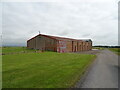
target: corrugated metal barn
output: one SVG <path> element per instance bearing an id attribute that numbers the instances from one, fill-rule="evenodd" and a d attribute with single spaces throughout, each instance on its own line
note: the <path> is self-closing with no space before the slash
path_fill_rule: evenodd
<path id="1" fill-rule="evenodd" d="M 53 51 L 62 53 L 65 52 L 76 52 L 83 51 L 87 51 L 92 49 L 92 41 L 90 39 L 86 40 L 82 40 L 67 38 L 53 36 L 41 34 L 38 35 L 32 38 L 27 41 L 27 48 L 34 49 L 36 49 L 44 51 Z"/>

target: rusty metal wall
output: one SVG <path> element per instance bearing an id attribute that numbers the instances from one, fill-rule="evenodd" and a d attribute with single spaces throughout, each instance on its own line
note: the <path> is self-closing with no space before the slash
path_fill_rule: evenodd
<path id="1" fill-rule="evenodd" d="M 73 41 L 69 40 L 66 42 L 66 47 L 67 51 L 65 52 L 72 52 L 72 42 Z"/>
<path id="2" fill-rule="evenodd" d="M 87 51 L 92 49 L 92 42 L 81 41 L 77 41 L 65 40 L 67 41 L 63 40 L 60 40 L 58 44 L 57 42 L 57 52 L 62 52 L 60 53 L 67 52 L 74 52 Z"/>
<path id="3" fill-rule="evenodd" d="M 57 52 L 58 52 L 62 53 L 67 52 L 67 41 L 65 40 L 59 40 L 57 43 Z"/>
<path id="4" fill-rule="evenodd" d="M 46 37 L 44 37 L 44 42 L 45 40 L 44 48 L 45 46 L 44 50 L 49 51 L 57 51 L 57 40 Z"/>
<path id="5" fill-rule="evenodd" d="M 45 50 L 50 51 L 57 51 L 57 41 L 53 39 L 46 37 L 42 36 L 38 36 L 32 39 L 27 42 L 27 47 L 33 49 Z"/>
<path id="6" fill-rule="evenodd" d="M 83 51 L 87 51 L 92 49 L 92 42 L 91 41 L 85 42 L 87 41 L 75 41 L 62 39 L 60 40 L 56 40 L 48 37 L 42 36 L 38 36 L 32 39 L 27 42 L 27 47 L 32 49 L 36 49 L 48 51 L 54 51 L 62 53 L 65 52 L 76 52 Z"/>

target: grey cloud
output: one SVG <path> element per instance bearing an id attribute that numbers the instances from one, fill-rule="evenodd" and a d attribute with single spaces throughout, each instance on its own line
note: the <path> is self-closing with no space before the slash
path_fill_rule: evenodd
<path id="1" fill-rule="evenodd" d="M 4 36 L 3 40 L 5 45 L 13 45 L 11 44 L 18 45 L 26 45 L 26 40 L 27 40 L 35 35 L 37 35 L 39 30 L 40 32 L 44 34 L 56 35 L 61 36 L 75 38 L 90 38 L 94 41 L 94 45 L 100 44 L 117 45 L 117 5 L 112 1 L 110 2 L 105 2 L 101 3 L 95 2 L 87 2 L 89 3 L 81 2 L 68 2 L 64 3 L 48 2 L 39 2 L 35 3 L 31 2 L 27 3 L 14 3 L 16 2 L 8 3 L 4 3 L 3 10 L 3 18 L 2 16 L 3 21 L 2 26 L 3 24 L 3 30 Z M 8 38 L 12 40 L 10 42 Z M 111 35 L 112 33 L 112 36 L 108 36 Z M 106 36 L 107 38 L 104 37 Z"/>
<path id="2" fill-rule="evenodd" d="M 64 36 L 69 34 L 71 32 L 65 31 L 62 32 L 57 35 L 59 35 Z"/>
<path id="3" fill-rule="evenodd" d="M 87 37 L 91 35 L 92 34 L 84 34 L 81 36 L 86 37 Z"/>

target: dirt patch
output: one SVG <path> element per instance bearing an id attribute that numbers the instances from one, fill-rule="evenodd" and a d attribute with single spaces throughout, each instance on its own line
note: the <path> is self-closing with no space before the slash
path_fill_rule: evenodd
<path id="1" fill-rule="evenodd" d="M 103 50 L 93 49 L 89 51 L 87 51 L 75 52 L 73 53 L 84 54 L 90 54 L 95 55 L 101 52 Z"/>

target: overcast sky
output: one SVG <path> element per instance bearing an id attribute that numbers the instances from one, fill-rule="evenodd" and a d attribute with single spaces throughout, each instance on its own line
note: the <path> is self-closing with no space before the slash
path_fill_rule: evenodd
<path id="1" fill-rule="evenodd" d="M 27 40 L 38 34 L 38 30 L 39 31 L 43 34 L 53 35 L 57 36 L 68 37 L 78 39 L 92 39 L 93 41 L 93 45 L 118 45 L 118 1 L 116 0 L 92 0 L 94 1 L 88 0 L 79 0 L 79 2 L 75 2 L 68 0 L 65 2 L 54 2 L 55 0 L 52 2 L 2 2 L 2 31 L 3 37 L 2 35 L 3 41 L 3 45 L 20 45 L 25 46 Z"/>

